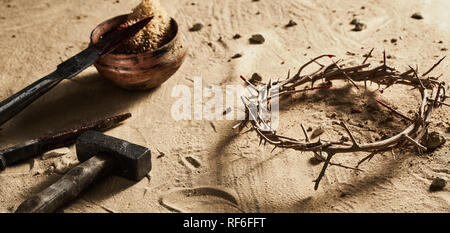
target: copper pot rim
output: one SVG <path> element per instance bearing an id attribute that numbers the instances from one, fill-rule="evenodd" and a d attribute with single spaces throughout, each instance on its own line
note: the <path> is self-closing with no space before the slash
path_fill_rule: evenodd
<path id="1" fill-rule="evenodd" d="M 179 35 L 179 26 L 177 22 L 174 18 L 171 17 L 171 26 L 173 23 L 173 29 L 174 31 L 172 37 L 168 42 L 156 49 L 148 51 L 144 53 L 132 54 L 120 54 L 110 53 L 106 55 L 117 59 L 127 59 L 132 58 L 138 56 L 151 56 L 155 53 L 166 50 L 172 46 L 175 42 Z M 119 25 L 126 22 L 126 18 L 127 18 L 129 14 L 122 14 L 124 15 L 119 15 L 104 21 L 95 27 L 91 33 L 90 40 L 91 45 L 92 44 L 96 44 L 94 42 L 94 34 L 100 27 L 109 22 L 113 22 L 119 19 L 121 22 L 117 24 Z M 101 36 L 105 33 L 98 35 Z"/>

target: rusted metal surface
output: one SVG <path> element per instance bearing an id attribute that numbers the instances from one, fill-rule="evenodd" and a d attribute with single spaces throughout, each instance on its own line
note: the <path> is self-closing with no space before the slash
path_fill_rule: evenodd
<path id="1" fill-rule="evenodd" d="M 128 113 L 112 117 L 111 117 L 81 126 L 81 127 L 70 129 L 51 135 L 41 137 L 36 139 L 30 140 L 26 142 L 0 151 L 0 171 L 5 169 L 6 166 L 9 166 L 25 160 L 39 155 L 48 151 L 73 144 L 81 134 L 89 130 L 104 131 L 116 126 L 120 123 L 131 117 L 131 113 Z"/>
<path id="2" fill-rule="evenodd" d="M 112 172 L 126 178 L 137 181 L 142 179 L 151 171 L 151 153 L 149 149 L 117 138 L 111 137 L 95 131 L 89 131 L 80 136 L 77 142 L 77 155 L 79 160 L 83 163 L 72 169 L 59 180 L 55 183 L 46 189 L 22 203 L 15 212 L 22 213 L 45 213 L 54 212 L 62 206 L 70 201 L 74 200 L 83 190 L 100 178 L 109 174 Z"/>

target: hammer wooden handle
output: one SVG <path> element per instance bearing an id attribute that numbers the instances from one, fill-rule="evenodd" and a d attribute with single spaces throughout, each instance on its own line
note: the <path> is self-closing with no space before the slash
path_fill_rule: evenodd
<path id="1" fill-rule="evenodd" d="M 62 206 L 70 201 L 74 200 L 84 189 L 99 178 L 108 174 L 114 169 L 114 159 L 109 156 L 95 156 L 79 165 L 71 170 L 55 183 L 46 189 L 21 204 L 16 211 L 16 213 L 49 213 L 54 212 Z"/>

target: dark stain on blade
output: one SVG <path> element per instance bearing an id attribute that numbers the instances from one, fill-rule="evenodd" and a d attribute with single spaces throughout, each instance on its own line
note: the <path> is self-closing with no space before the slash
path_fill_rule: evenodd
<path id="1" fill-rule="evenodd" d="M 96 44 L 95 45 L 99 51 L 100 54 L 103 55 L 107 54 L 111 52 L 121 45 L 122 42 L 129 38 L 133 36 L 146 26 L 153 18 L 154 17 L 150 17 L 140 21 L 133 25 L 121 30 L 111 32 L 104 35 L 100 41 Z"/>

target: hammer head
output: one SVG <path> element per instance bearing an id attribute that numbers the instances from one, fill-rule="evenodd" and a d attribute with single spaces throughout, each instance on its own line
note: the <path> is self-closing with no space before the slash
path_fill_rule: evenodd
<path id="1" fill-rule="evenodd" d="M 116 165 L 115 169 L 115 173 L 126 178 L 138 181 L 145 177 L 151 171 L 151 153 L 149 149 L 120 139 L 105 135 L 99 132 L 93 131 L 88 131 L 79 137 L 76 144 L 77 157 L 80 162 L 83 162 L 95 156 L 100 155 L 112 156 L 115 160 Z"/>

